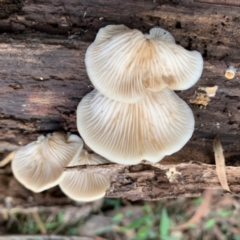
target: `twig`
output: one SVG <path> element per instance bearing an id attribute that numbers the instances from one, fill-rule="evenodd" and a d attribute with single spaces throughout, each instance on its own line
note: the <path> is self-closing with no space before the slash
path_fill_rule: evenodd
<path id="1" fill-rule="evenodd" d="M 15 154 L 15 151 L 10 152 L 1 162 L 0 160 L 0 167 L 4 167 L 6 165 L 10 162 L 11 162 Z"/>
<path id="2" fill-rule="evenodd" d="M 38 210 L 35 208 L 31 213 L 33 217 L 34 220 L 38 226 L 41 233 L 42 234 L 47 234 L 47 231 L 41 219 L 40 218 L 39 213 L 38 215 Z"/>
<path id="3" fill-rule="evenodd" d="M 187 221 L 187 222 L 177 226 L 171 229 L 176 230 L 181 230 L 188 229 L 191 225 L 192 224 L 198 224 L 202 218 L 206 216 L 208 214 L 210 205 L 211 204 L 212 194 L 212 190 L 205 190 L 203 196 L 203 201 L 200 206 L 199 206 L 197 210 L 190 220 Z"/>
<path id="4" fill-rule="evenodd" d="M 215 236 L 216 236 L 218 240 L 223 240 L 224 238 L 223 239 L 223 234 L 220 229 L 216 224 L 213 228 L 213 232 Z"/>

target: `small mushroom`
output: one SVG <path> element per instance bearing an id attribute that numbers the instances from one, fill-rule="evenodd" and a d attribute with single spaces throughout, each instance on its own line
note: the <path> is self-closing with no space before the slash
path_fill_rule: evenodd
<path id="1" fill-rule="evenodd" d="M 104 95 L 113 100 L 130 103 L 135 103 L 146 96 L 148 90 L 157 92 L 167 87 L 173 90 L 184 90 L 190 88 L 201 76 L 203 68 L 203 60 L 201 54 L 196 51 L 189 51 L 176 44 L 172 35 L 164 29 L 158 28 L 151 29 L 149 34 L 144 34 L 137 29 L 132 30 L 123 25 L 109 25 L 99 30 L 96 39 L 89 47 L 86 53 L 85 61 L 88 75 L 96 89 Z"/>
<path id="2" fill-rule="evenodd" d="M 228 79 L 233 79 L 235 76 L 236 72 L 236 68 L 232 66 L 229 66 L 226 71 L 225 73 L 225 77 Z"/>
<path id="3" fill-rule="evenodd" d="M 66 167 L 74 157 L 74 156 L 80 152 L 83 146 L 83 142 L 77 135 L 69 134 L 68 135 L 59 132 L 55 132 L 46 136 L 39 136 L 37 140 L 21 148 L 16 152 L 14 157 L 12 161 L 12 169 L 13 173 L 17 180 L 27 188 L 34 192 L 40 192 L 47 189 L 57 185 L 63 172 L 64 167 Z"/>
<path id="4" fill-rule="evenodd" d="M 83 202 L 93 201 L 104 197 L 106 190 L 110 187 L 110 183 L 109 179 L 105 176 L 101 174 L 97 173 L 82 173 L 78 171 L 71 171 L 73 172 L 68 171 L 63 173 L 63 177 L 59 185 L 62 191 L 70 198 L 76 201 L 85 201 Z M 96 154 L 89 154 L 84 148 L 78 157 L 73 160 L 68 166 L 83 165 L 96 165 L 106 163 L 110 162 Z"/>
<path id="5" fill-rule="evenodd" d="M 94 151 L 109 160 L 121 164 L 138 164 L 143 160 L 147 160 L 151 162 L 159 162 L 165 155 L 169 155 L 181 149 L 186 143 L 192 135 L 194 128 L 194 119 L 192 111 L 186 103 L 182 100 L 171 90 L 167 88 L 157 93 L 148 91 L 146 97 L 137 103 L 131 104 L 115 101 L 104 96 L 96 90 L 94 90 L 84 97 L 79 104 L 77 110 L 77 127 L 82 137 L 88 146 Z"/>

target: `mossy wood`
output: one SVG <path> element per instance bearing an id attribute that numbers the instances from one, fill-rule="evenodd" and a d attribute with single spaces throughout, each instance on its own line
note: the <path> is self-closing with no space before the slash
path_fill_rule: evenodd
<path id="1" fill-rule="evenodd" d="M 122 197 L 133 200 L 153 200 L 165 197 L 192 196 L 198 195 L 205 188 L 220 186 L 215 174 L 214 164 L 214 155 L 212 147 L 213 138 L 216 134 L 220 136 L 226 158 L 227 170 L 230 189 L 237 194 L 240 190 L 239 168 L 240 162 L 240 75 L 238 72 L 233 80 L 227 80 L 224 76 L 225 71 L 230 64 L 236 68 L 240 67 L 240 3 L 236 0 L 227 1 L 215 0 L 183 0 L 169 1 L 147 0 L 123 1 L 119 0 L 107 1 L 98 1 L 94 0 L 86 1 L 67 0 L 55 1 L 24 1 L 2 0 L 0 7 L 0 77 L 1 81 L 0 94 L 0 109 L 1 113 L 0 124 L 0 150 L 2 157 L 9 152 L 36 139 L 38 135 L 60 130 L 77 132 L 75 110 L 82 97 L 93 89 L 92 85 L 87 76 L 84 61 L 86 49 L 93 40 L 99 28 L 111 24 L 124 24 L 131 28 L 136 28 L 146 32 L 154 26 L 159 26 L 171 32 L 179 44 L 190 50 L 198 50 L 204 56 L 204 69 L 202 77 L 195 86 L 188 90 L 176 93 L 191 106 L 196 120 L 195 130 L 191 139 L 182 150 L 164 159 L 161 163 L 166 164 L 153 166 L 141 164 L 131 167 L 111 165 L 115 172 L 111 187 L 106 194 L 110 197 Z M 63 205 L 73 203 L 70 199 L 64 196 L 58 188 L 54 188 L 39 194 L 35 194 L 23 188 L 12 176 L 10 166 L 0 169 L 0 204 L 4 204 L 6 197 L 11 197 L 13 205 L 33 206 L 38 205 Z M 196 98 L 195 93 L 199 87 L 204 87 L 218 85 L 216 96 L 212 98 L 206 107 L 190 104 L 190 100 Z M 172 169 L 177 172 L 172 179 L 165 174 Z M 200 164 L 190 162 L 200 162 Z"/>

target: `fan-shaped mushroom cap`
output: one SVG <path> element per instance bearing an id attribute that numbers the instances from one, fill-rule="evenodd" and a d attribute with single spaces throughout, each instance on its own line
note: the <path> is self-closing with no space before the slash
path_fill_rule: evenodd
<path id="1" fill-rule="evenodd" d="M 63 172 L 63 178 L 59 185 L 63 192 L 69 197 L 74 200 L 79 201 L 93 201 L 101 198 L 105 196 L 105 192 L 110 186 L 110 182 L 107 177 L 101 174 L 97 173 L 83 173 L 76 171 L 69 172 Z M 110 162 L 96 154 L 90 154 L 85 150 L 83 149 L 80 155 L 71 162 L 68 166 L 83 165 L 96 165 L 106 163 Z"/>
<path id="2" fill-rule="evenodd" d="M 76 135 L 68 135 L 59 132 L 55 132 L 46 136 L 47 137 L 42 136 L 38 137 L 37 141 L 35 141 L 23 147 L 16 152 L 14 157 L 12 161 L 12 169 L 13 173 L 17 180 L 27 188 L 34 192 L 40 192 L 47 189 L 57 185 L 63 172 L 64 167 L 68 165 L 75 155 L 77 154 L 82 150 L 83 144 L 82 140 Z"/>
<path id="3" fill-rule="evenodd" d="M 167 87 L 174 90 L 182 90 L 187 89 L 194 85 L 201 75 L 203 67 L 203 60 L 201 54 L 196 51 L 188 51 L 175 43 L 173 36 L 168 32 L 160 28 L 155 28 L 151 29 L 149 34 L 143 34 L 137 29 L 132 30 L 123 25 L 110 25 L 100 29 L 94 42 L 89 47 L 86 53 L 85 61 L 88 75 L 95 88 L 104 95 L 112 99 L 123 102 L 133 103 L 143 98 L 147 93 L 147 89 L 156 92 L 161 90 Z"/>
<path id="4" fill-rule="evenodd" d="M 149 39 L 153 39 L 164 40 L 170 42 L 175 43 L 175 40 L 173 36 L 167 31 L 161 28 L 152 28 L 151 30 L 150 28 L 149 34 L 145 34 L 145 37 Z"/>
<path id="5" fill-rule="evenodd" d="M 143 160 L 147 160 L 151 162 L 159 162 L 165 155 L 169 155 L 181 149 L 192 135 L 194 128 L 194 118 L 191 110 L 187 104 L 182 100 L 170 89 L 165 89 L 160 92 L 154 93 L 149 91 L 144 99 L 136 103 L 132 104 L 123 103 L 109 99 L 101 94 L 96 90 L 94 90 L 83 98 L 78 106 L 77 113 L 77 127 L 82 137 L 88 146 L 94 151 L 113 162 L 121 164 L 137 164 Z"/>

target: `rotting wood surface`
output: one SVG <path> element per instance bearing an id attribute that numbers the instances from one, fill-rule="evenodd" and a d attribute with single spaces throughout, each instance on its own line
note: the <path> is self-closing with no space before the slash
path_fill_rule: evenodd
<path id="1" fill-rule="evenodd" d="M 204 188 L 194 176 L 195 172 L 188 163 L 192 161 L 207 163 L 214 163 L 214 156 L 212 148 L 212 140 L 217 133 L 220 137 L 223 147 L 227 165 L 240 166 L 240 73 L 237 73 L 234 79 L 228 81 L 223 75 L 229 65 L 239 68 L 240 64 L 240 4 L 236 1 L 215 1 L 206 0 L 146 1 L 142 0 L 130 1 L 115 0 L 110 2 L 93 0 L 87 1 L 66 0 L 56 1 L 16 1 L 6 0 L 1 2 L 0 11 L 0 63 L 1 67 L 0 76 L 1 81 L 0 94 L 0 152 L 4 155 L 11 151 L 36 139 L 38 135 L 58 130 L 77 132 L 75 120 L 75 110 L 81 98 L 93 88 L 87 76 L 84 64 L 85 51 L 94 38 L 99 28 L 109 24 L 124 24 L 130 27 L 146 32 L 153 26 L 160 26 L 171 32 L 179 44 L 190 50 L 197 50 L 201 52 L 204 58 L 204 72 L 197 84 L 187 91 L 177 92 L 180 97 L 189 103 L 198 87 L 204 87 L 216 85 L 219 87 L 215 97 L 212 98 L 205 109 L 195 105 L 191 105 L 196 121 L 195 130 L 192 138 L 181 151 L 165 158 L 161 163 L 172 164 L 176 168 L 180 162 L 189 166 L 189 173 L 195 181 L 195 189 L 190 188 L 183 194 L 172 187 L 171 196 L 194 196 L 196 189 Z M 10 167 L 0 169 L 0 203 L 4 203 L 5 197 L 12 197 L 16 204 L 42 205 L 45 201 L 47 205 L 56 204 L 67 204 L 72 202 L 62 195 L 58 188 L 54 188 L 48 191 L 38 194 L 31 193 L 19 185 L 12 177 Z M 161 192 L 152 198 L 169 197 L 167 179 L 154 187 Z M 142 195 L 138 195 L 138 199 L 151 199 L 152 188 L 143 188 L 147 191 Z M 114 182 L 114 192 L 108 195 L 112 197 L 125 196 L 116 190 L 122 186 Z M 136 178 L 136 184 L 141 180 Z"/>
<path id="2" fill-rule="evenodd" d="M 123 198 L 134 201 L 139 200 L 158 200 L 163 198 L 188 197 L 197 196 L 201 195 L 202 189 L 222 189 L 217 176 L 215 166 L 196 162 L 184 163 L 175 165 L 151 164 L 146 162 L 141 164 L 131 166 L 114 164 L 93 166 L 86 166 L 70 167 L 65 170 L 67 171 L 94 172 L 108 176 L 112 184 L 106 193 L 106 197 L 116 197 Z M 227 167 L 226 170 L 228 183 L 233 191 L 234 194 L 240 194 L 240 167 Z"/>

